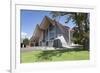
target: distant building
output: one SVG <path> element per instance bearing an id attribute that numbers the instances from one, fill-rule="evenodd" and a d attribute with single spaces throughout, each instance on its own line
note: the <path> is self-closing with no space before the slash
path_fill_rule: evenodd
<path id="1" fill-rule="evenodd" d="M 55 20 L 53 20 L 50 18 L 46 16 L 45 16 L 42 21 L 40 25 L 37 25 L 33 34 L 30 40 L 30 45 L 33 46 L 43 46 L 58 47 L 71 47 L 69 46 L 73 43 L 72 40 L 73 34 L 73 30 L 68 27 L 69 26 L 65 26 Z"/>

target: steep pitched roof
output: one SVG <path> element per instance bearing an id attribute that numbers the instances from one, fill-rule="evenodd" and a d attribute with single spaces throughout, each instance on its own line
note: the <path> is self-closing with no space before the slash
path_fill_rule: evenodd
<path id="1" fill-rule="evenodd" d="M 46 29 L 47 29 L 50 24 L 50 23 L 54 26 L 58 27 L 62 32 L 63 33 L 65 33 L 66 30 L 67 32 L 70 28 L 67 26 L 65 26 L 55 20 L 53 20 L 50 18 L 46 16 L 45 16 L 42 21 L 40 25 L 37 25 L 35 31 L 32 36 L 30 40 L 36 42 L 34 41 L 38 41 L 41 36 L 42 33 L 41 32 Z"/>

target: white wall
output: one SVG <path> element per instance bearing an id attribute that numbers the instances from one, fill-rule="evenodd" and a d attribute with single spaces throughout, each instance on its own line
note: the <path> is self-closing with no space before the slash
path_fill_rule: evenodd
<path id="1" fill-rule="evenodd" d="M 9 72 L 10 63 L 9 65 L 10 61 L 10 14 L 9 16 L 10 12 L 10 1 L 8 0 L 0 0 L 0 73 L 9 73 L 8 70 Z M 91 5 L 95 5 L 97 7 L 96 10 L 97 8 L 96 12 L 97 24 L 95 24 L 96 26 L 96 35 L 95 33 L 96 39 L 95 37 L 96 43 L 96 48 L 93 49 L 97 49 L 96 53 L 96 57 L 97 65 L 96 67 L 86 68 L 77 68 L 79 69 L 75 68 L 70 68 L 62 70 L 63 69 L 55 70 L 50 70 L 52 71 L 48 70 L 42 71 L 40 72 L 39 70 L 33 73 L 99 73 L 100 71 L 99 72 L 100 68 L 100 45 L 99 47 L 100 43 L 99 41 L 100 39 L 100 31 L 99 33 L 100 29 L 100 4 L 99 0 L 32 0 L 37 2 L 40 1 L 42 2 L 43 1 L 47 3 L 51 3 L 49 2 L 56 4 L 56 2 L 63 2 L 67 4 L 78 4 L 82 5 L 80 4 Z M 26 0 L 28 1 L 30 0 Z"/>

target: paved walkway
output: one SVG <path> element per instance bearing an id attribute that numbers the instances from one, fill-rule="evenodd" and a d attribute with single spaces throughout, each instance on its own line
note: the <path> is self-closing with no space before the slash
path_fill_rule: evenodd
<path id="1" fill-rule="evenodd" d="M 48 47 L 27 47 L 25 48 L 21 48 L 21 51 L 27 51 L 40 50 L 63 50 L 65 48 L 60 48 Z"/>
<path id="2" fill-rule="evenodd" d="M 51 47 L 43 46 L 31 47 L 21 48 L 21 51 L 27 51 L 40 50 L 59 50 L 70 49 L 82 47 L 82 45 L 72 45 L 72 46 L 65 48 L 57 48 Z"/>

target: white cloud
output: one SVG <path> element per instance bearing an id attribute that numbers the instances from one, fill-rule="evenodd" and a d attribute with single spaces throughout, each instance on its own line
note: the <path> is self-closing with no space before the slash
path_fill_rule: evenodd
<path id="1" fill-rule="evenodd" d="M 26 38 L 30 39 L 31 35 L 30 37 L 26 32 L 21 32 L 21 37 L 22 39 Z"/>
<path id="2" fill-rule="evenodd" d="M 22 35 L 26 36 L 28 34 L 24 32 L 21 32 L 21 36 Z"/>
<path id="3" fill-rule="evenodd" d="M 27 33 L 23 32 L 21 32 L 21 38 L 26 38 L 27 37 Z"/>

